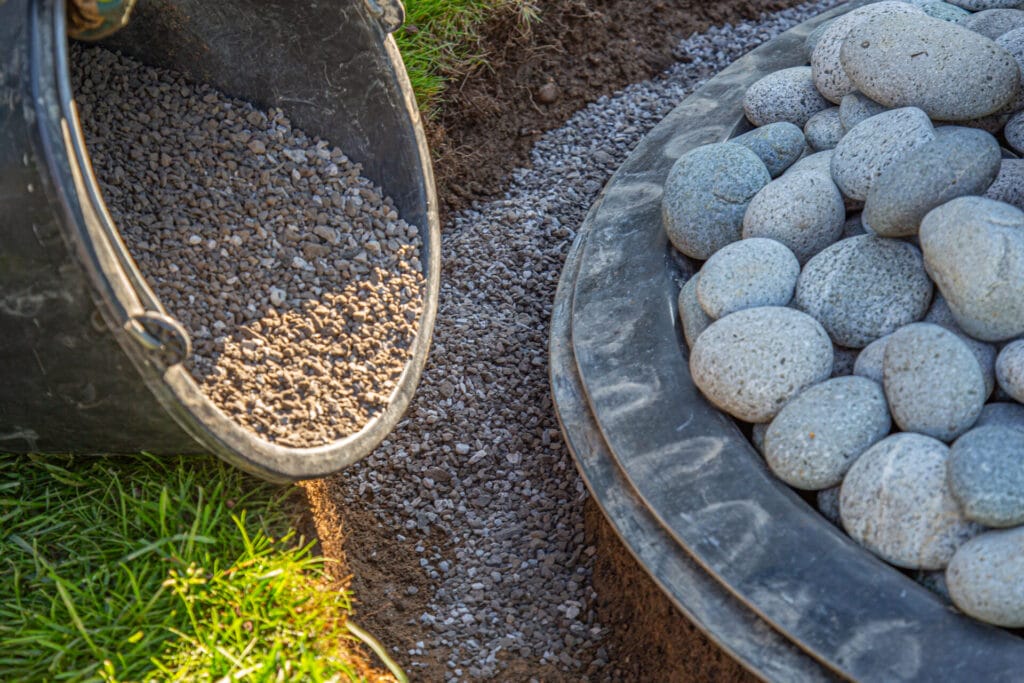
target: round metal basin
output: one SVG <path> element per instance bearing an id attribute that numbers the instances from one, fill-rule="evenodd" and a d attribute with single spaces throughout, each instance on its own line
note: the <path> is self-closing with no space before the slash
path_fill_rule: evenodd
<path id="1" fill-rule="evenodd" d="M 851 3 L 791 30 L 733 64 L 682 103 L 647 136 L 609 182 L 586 218 L 562 276 L 552 321 L 551 380 L 558 415 L 575 461 L 598 504 L 628 547 L 685 614 L 742 663 L 764 679 L 782 681 L 842 678 L 864 681 L 948 680 L 1019 681 L 1024 665 L 1024 638 L 963 616 L 926 589 L 860 547 L 772 475 L 735 422 L 709 404 L 696 389 L 688 373 L 688 352 L 677 317 L 676 300 L 680 285 L 698 267 L 669 247 L 660 219 L 661 188 L 675 159 L 695 146 L 722 141 L 748 128 L 740 106 L 745 89 L 757 79 L 778 69 L 805 64 L 803 41 L 816 24 L 864 3 Z"/>

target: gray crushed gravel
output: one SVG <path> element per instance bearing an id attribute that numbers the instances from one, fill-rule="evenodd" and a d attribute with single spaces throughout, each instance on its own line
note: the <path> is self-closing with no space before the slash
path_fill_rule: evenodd
<path id="1" fill-rule="evenodd" d="M 396 645 L 395 652 L 412 674 L 443 653 L 449 681 L 499 677 L 510 659 L 552 664 L 574 680 L 605 680 L 612 676 L 604 630 L 591 607 L 596 596 L 590 582 L 595 547 L 584 545 L 583 503 L 587 494 L 562 441 L 549 395 L 546 346 L 551 305 L 565 255 L 595 196 L 638 141 L 694 88 L 758 44 L 839 3 L 827 0 L 764 15 L 756 22 L 714 27 L 681 42 L 676 53 L 681 61 L 657 78 L 596 101 L 537 142 L 532 154 L 532 168 L 514 171 L 505 196 L 454 215 L 444 229 L 441 301 L 430 361 L 407 417 L 376 452 L 338 478 L 348 504 L 371 512 L 399 536 L 396 540 L 425 539 L 415 547 L 424 575 L 437 586 L 427 610 L 416 617 L 424 635 L 421 642 Z M 425 540 L 427 532 L 440 532 L 447 544 L 441 548 Z"/>

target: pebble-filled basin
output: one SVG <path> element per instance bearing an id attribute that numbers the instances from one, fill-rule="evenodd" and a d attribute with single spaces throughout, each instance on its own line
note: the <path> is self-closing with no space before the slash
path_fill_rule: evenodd
<path id="1" fill-rule="evenodd" d="M 1024 660 L 1024 641 L 1013 632 L 981 624 L 955 611 L 933 594 L 852 542 L 797 494 L 774 478 L 737 424 L 706 401 L 694 385 L 688 371 L 688 351 L 678 319 L 676 296 L 696 266 L 668 246 L 661 215 L 662 188 L 675 159 L 699 145 L 723 141 L 749 129 L 741 105 L 744 91 L 765 74 L 805 63 L 804 39 L 820 22 L 861 4 L 852 3 L 790 31 L 732 65 L 679 106 L 647 136 L 611 180 L 587 217 L 563 277 L 553 319 L 552 386 L 564 432 L 591 491 L 629 548 L 689 616 L 749 668 L 769 680 L 813 680 L 835 676 L 856 680 L 1015 679 Z M 757 651 L 789 652 L 773 659 L 784 664 L 769 668 Z"/>

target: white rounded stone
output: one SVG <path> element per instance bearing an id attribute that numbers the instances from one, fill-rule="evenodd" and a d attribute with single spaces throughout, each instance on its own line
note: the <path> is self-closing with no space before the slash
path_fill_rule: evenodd
<path id="1" fill-rule="evenodd" d="M 844 528 L 853 539 L 889 563 L 905 568 L 931 570 L 944 568 L 961 545 L 980 532 L 982 528 L 964 517 L 946 482 L 946 466 L 949 450 L 942 442 L 919 434 L 901 433 L 887 437 L 864 452 L 850 468 L 842 484 L 840 495 L 840 512 Z"/>
<path id="2" fill-rule="evenodd" d="M 811 317 L 795 309 L 779 307 L 761 307 L 741 310 L 716 321 L 699 336 L 691 351 L 689 364 L 693 381 L 711 403 L 737 418 L 751 423 L 768 422 L 794 396 L 806 387 L 828 379 L 834 361 L 832 345 L 822 327 Z"/>

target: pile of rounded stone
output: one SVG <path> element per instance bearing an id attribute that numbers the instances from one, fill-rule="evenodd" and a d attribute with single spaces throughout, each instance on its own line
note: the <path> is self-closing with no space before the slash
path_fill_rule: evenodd
<path id="1" fill-rule="evenodd" d="M 1024 151 L 1024 3 L 1020 0 L 885 1 L 862 7 L 822 25 L 807 38 L 808 65 L 776 71 L 751 85 L 744 98 L 745 114 L 756 128 L 727 142 L 699 147 L 678 158 L 665 184 L 662 219 L 671 243 L 686 256 L 707 262 L 678 295 L 694 383 L 714 405 L 753 426 L 753 439 L 776 476 L 797 489 L 817 492 L 818 507 L 863 547 L 944 592 L 963 611 L 988 623 L 1024 627 L 1024 301 L 1024 160 L 1016 157 Z"/>

